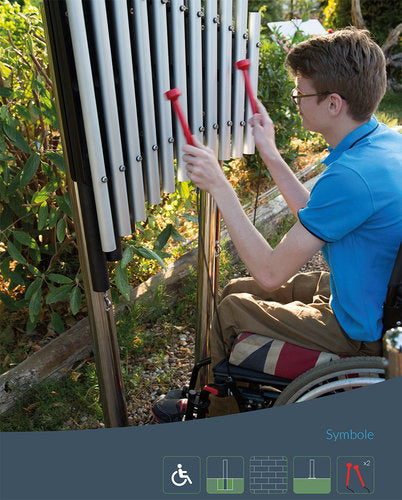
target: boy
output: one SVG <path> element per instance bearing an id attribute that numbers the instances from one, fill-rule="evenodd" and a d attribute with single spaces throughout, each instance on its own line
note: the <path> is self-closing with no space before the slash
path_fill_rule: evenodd
<path id="1" fill-rule="evenodd" d="M 194 146 L 183 146 L 184 159 L 189 177 L 193 183 L 213 196 L 240 256 L 253 277 L 233 281 L 224 289 L 210 337 L 212 367 L 228 356 L 234 340 L 240 332 L 247 331 L 277 339 L 304 347 L 348 356 L 365 355 L 381 355 L 382 309 L 387 285 L 402 237 L 402 136 L 379 123 L 373 115 L 386 90 L 385 60 L 381 50 L 366 31 L 349 28 L 328 35 L 312 38 L 293 47 L 285 61 L 295 79 L 295 88 L 290 96 L 297 105 L 305 128 L 323 135 L 329 145 L 329 155 L 324 161 L 327 167 L 309 194 L 281 157 L 275 145 L 274 126 L 265 108 L 258 102 L 258 112 L 250 120 L 257 148 L 288 205 L 298 219 L 276 248 L 272 249 L 268 243 L 252 225 L 243 210 L 232 187 L 223 174 L 213 152 L 196 140 Z M 321 248 L 331 273 L 295 274 Z M 211 400 L 210 415 L 226 413 L 221 407 L 226 398 L 215 398 Z"/>

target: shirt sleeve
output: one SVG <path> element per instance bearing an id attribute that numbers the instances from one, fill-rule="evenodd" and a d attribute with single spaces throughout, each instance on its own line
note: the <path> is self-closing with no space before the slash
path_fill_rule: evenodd
<path id="1" fill-rule="evenodd" d="M 306 208 L 300 209 L 298 213 L 299 219 L 303 226 L 314 235 L 326 242 L 334 242 L 339 240 L 349 233 L 357 228 L 369 218 L 374 211 L 372 198 L 369 188 L 361 175 L 352 169 L 339 164 L 333 164 L 318 180 L 312 190 Z"/>

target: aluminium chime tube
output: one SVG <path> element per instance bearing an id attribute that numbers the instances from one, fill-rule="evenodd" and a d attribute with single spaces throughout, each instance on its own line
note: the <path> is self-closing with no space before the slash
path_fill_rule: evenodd
<path id="1" fill-rule="evenodd" d="M 85 130 L 96 208 L 102 248 L 103 252 L 110 252 L 116 250 L 116 245 L 112 217 L 102 145 L 92 73 L 82 5 L 81 0 L 66 0 L 68 16 L 79 87 L 80 99 Z"/>
<path id="2" fill-rule="evenodd" d="M 111 50 L 106 7 L 104 0 L 91 0 L 91 8 L 99 72 L 101 92 L 109 155 L 111 182 L 114 198 L 116 223 L 119 236 L 127 236 L 132 234 L 130 219 L 125 172 L 126 168 L 124 164 L 120 133 L 120 129 L 116 94 Z"/>
<path id="3" fill-rule="evenodd" d="M 204 129 L 203 120 L 203 84 L 201 76 L 202 74 L 202 32 L 201 30 L 203 13 L 201 9 L 201 0 L 192 0 L 189 4 L 189 35 L 188 37 L 189 43 L 189 107 L 190 127 L 194 135 L 202 142 Z"/>
<path id="4" fill-rule="evenodd" d="M 231 93 L 232 71 L 232 35 L 234 29 L 232 15 L 232 0 L 226 0 L 219 3 L 220 8 L 219 57 L 219 160 L 226 160 L 230 159 L 230 144 L 232 119 L 231 114 Z"/>
<path id="5" fill-rule="evenodd" d="M 175 192 L 175 182 L 174 159 L 173 140 L 172 118 L 171 103 L 166 99 L 164 94 L 170 89 L 169 53 L 167 23 L 167 5 L 159 0 L 152 0 L 152 16 L 154 40 L 154 54 L 156 70 L 156 87 L 157 117 L 157 126 L 159 137 L 159 145 L 163 192 L 167 193 L 171 193 Z"/>
<path id="6" fill-rule="evenodd" d="M 171 27 L 170 25 L 172 47 L 173 63 L 173 83 L 172 87 L 180 89 L 181 93 L 179 99 L 185 118 L 188 119 L 187 90 L 187 80 L 186 69 L 187 65 L 186 56 L 185 17 L 185 12 L 186 8 L 182 0 L 171 0 Z M 182 129 L 176 116 L 174 117 L 175 129 L 175 136 L 177 163 L 177 181 L 189 181 L 182 159 L 182 148 L 185 143 L 185 138 Z"/>
<path id="7" fill-rule="evenodd" d="M 148 14 L 147 3 L 143 0 L 134 0 L 133 19 L 134 17 L 134 29 L 137 61 L 137 68 L 139 84 L 141 119 L 140 126 L 143 131 L 143 158 L 145 166 L 146 176 L 146 187 L 149 205 L 159 204 L 161 199 L 160 192 L 159 166 L 157 136 L 156 132 L 154 99 L 153 92 L 152 66 L 148 24 Z"/>
<path id="8" fill-rule="evenodd" d="M 206 138 L 206 144 L 217 153 L 218 149 L 218 92 L 217 88 L 218 72 L 218 4 L 217 0 L 205 0 L 205 17 L 204 21 L 205 29 L 205 48 L 204 52 L 205 56 L 205 81 L 204 85 L 205 97 L 205 116 Z"/>
<path id="9" fill-rule="evenodd" d="M 250 69 L 249 67 L 250 80 L 253 92 L 255 96 L 257 95 L 258 81 L 259 57 L 260 40 L 261 18 L 261 14 L 253 12 L 249 14 L 249 31 L 248 54 L 248 58 L 250 61 Z M 255 150 L 255 143 L 251 129 L 247 124 L 246 126 L 244 144 L 244 154 L 254 154 Z M 247 98 L 246 109 L 246 124 L 252 115 L 252 109 L 249 101 Z"/>
<path id="10" fill-rule="evenodd" d="M 242 71 L 234 68 L 233 81 L 233 111 L 232 115 L 233 119 L 232 134 L 232 158 L 241 158 L 243 154 L 243 144 L 245 120 L 245 85 Z M 247 18 L 248 0 L 237 0 L 235 14 L 235 37 L 234 60 L 235 62 L 246 59 L 247 39 Z"/>
<path id="11" fill-rule="evenodd" d="M 125 140 L 128 192 L 134 221 L 144 221 L 146 217 L 145 207 L 144 184 L 142 168 L 141 146 L 140 144 L 135 87 L 130 37 L 130 32 L 127 11 L 127 4 L 126 0 L 115 0 L 112 2 L 113 12 L 113 19 L 116 27 L 115 32 L 115 39 L 119 68 L 122 104 L 123 132 Z"/>

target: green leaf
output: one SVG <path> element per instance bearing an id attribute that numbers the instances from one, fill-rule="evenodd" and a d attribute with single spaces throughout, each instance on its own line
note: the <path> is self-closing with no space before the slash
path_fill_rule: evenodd
<path id="1" fill-rule="evenodd" d="M 57 334 L 61 334 L 64 330 L 64 323 L 61 317 L 56 312 L 52 312 L 51 317 L 51 323 L 54 329 Z"/>
<path id="2" fill-rule="evenodd" d="M 80 289 L 78 285 L 73 290 L 71 294 L 70 303 L 70 308 L 73 315 L 76 315 L 79 311 L 81 307 L 82 298 L 82 294 Z"/>
<path id="3" fill-rule="evenodd" d="M 128 301 L 130 300 L 130 294 L 131 288 L 128 282 L 128 276 L 127 271 L 126 269 L 121 267 L 121 263 L 118 263 L 116 267 L 115 268 L 115 282 L 118 289 L 125 299 Z"/>
<path id="4" fill-rule="evenodd" d="M 24 166 L 22 174 L 20 183 L 20 187 L 23 187 L 29 183 L 34 176 L 39 166 L 40 162 L 40 156 L 35 153 L 28 158 L 28 159 Z"/>
<path id="5" fill-rule="evenodd" d="M 65 299 L 71 291 L 72 285 L 63 285 L 59 287 L 54 289 L 47 295 L 46 300 L 46 304 L 51 304 Z"/>
<path id="6" fill-rule="evenodd" d="M 38 269 L 32 265 L 30 264 L 28 264 L 27 267 L 28 269 L 33 275 L 38 276 L 42 276 L 42 275 Z"/>
<path id="7" fill-rule="evenodd" d="M 26 290 L 25 295 L 25 299 L 28 301 L 30 301 L 32 297 L 37 291 L 41 289 L 42 285 L 43 282 L 41 278 L 36 278 L 29 286 Z"/>
<path id="8" fill-rule="evenodd" d="M 171 235 L 174 241 L 185 242 L 186 240 L 177 230 L 173 225 L 172 228 Z"/>
<path id="9" fill-rule="evenodd" d="M 69 284 L 73 282 L 74 281 L 70 278 L 66 276 L 59 274 L 54 273 L 50 273 L 47 277 L 53 282 L 60 284 Z"/>
<path id="10" fill-rule="evenodd" d="M 46 226 L 48 214 L 48 208 L 46 203 L 42 203 L 42 204 L 39 209 L 38 216 L 38 230 L 41 230 Z"/>
<path id="11" fill-rule="evenodd" d="M 14 311 L 18 310 L 18 308 L 16 304 L 16 301 L 13 299 L 7 294 L 3 292 L 0 292 L 0 299 L 5 306 L 9 309 Z"/>
<path id="12" fill-rule="evenodd" d="M 124 250 L 123 255 L 120 264 L 122 268 L 126 268 L 130 261 L 132 260 L 134 252 L 133 248 L 130 246 L 129 246 Z"/>
<path id="13" fill-rule="evenodd" d="M 63 196 L 65 197 L 57 196 L 56 195 L 56 200 L 59 206 L 65 214 L 67 214 L 71 219 L 72 217 L 72 210 L 70 200 L 68 194 L 67 194 Z"/>
<path id="14" fill-rule="evenodd" d="M 26 260 L 12 242 L 8 241 L 7 244 L 7 250 L 11 257 L 16 261 L 20 263 L 25 264 L 26 262 Z"/>
<path id="15" fill-rule="evenodd" d="M 50 211 L 49 218 L 49 228 L 52 229 L 54 228 L 61 214 L 60 212 L 52 207 Z"/>
<path id="16" fill-rule="evenodd" d="M 7 146 L 2 134 L 0 134 L 0 151 L 3 153 L 7 152 L 6 151 Z"/>
<path id="17" fill-rule="evenodd" d="M 191 222 L 198 224 L 198 218 L 195 216 L 191 214 L 182 214 L 183 218 L 188 221 Z"/>
<path id="18" fill-rule="evenodd" d="M 168 241 L 171 235 L 172 229 L 172 224 L 168 224 L 158 236 L 156 240 L 155 241 L 153 248 L 156 250 L 161 250 L 164 248 Z"/>
<path id="19" fill-rule="evenodd" d="M 190 192 L 189 183 L 187 182 L 179 182 L 177 188 L 179 194 L 182 199 L 186 200 L 190 196 Z"/>
<path id="20" fill-rule="evenodd" d="M 3 97 L 10 97 L 13 91 L 12 88 L 4 87 L 0 87 L 0 96 Z"/>
<path id="21" fill-rule="evenodd" d="M 36 323 L 40 314 L 41 304 L 42 297 L 41 288 L 40 288 L 33 293 L 29 303 L 29 317 L 32 323 Z"/>
<path id="22" fill-rule="evenodd" d="M 32 151 L 25 139 L 15 126 L 13 127 L 7 124 L 3 124 L 3 129 L 6 134 L 9 138 L 12 143 L 22 151 L 28 154 L 32 152 Z"/>
<path id="23" fill-rule="evenodd" d="M 49 152 L 45 154 L 45 157 L 49 159 L 55 166 L 65 174 L 66 173 L 66 169 L 63 155 L 59 153 L 55 152 Z"/>
<path id="24" fill-rule="evenodd" d="M 167 268 L 166 267 L 163 261 L 153 250 L 141 246 L 139 247 L 133 247 L 134 253 L 135 253 L 140 256 L 147 259 L 155 260 L 165 269 Z"/>
<path id="25" fill-rule="evenodd" d="M 32 249 L 39 250 L 39 248 L 37 242 L 30 236 L 26 233 L 16 230 L 14 230 L 13 234 L 14 238 L 22 244 Z"/>
<path id="26" fill-rule="evenodd" d="M 66 234 L 66 223 L 65 219 L 61 219 L 57 224 L 56 233 L 58 241 L 61 243 L 64 241 Z"/>

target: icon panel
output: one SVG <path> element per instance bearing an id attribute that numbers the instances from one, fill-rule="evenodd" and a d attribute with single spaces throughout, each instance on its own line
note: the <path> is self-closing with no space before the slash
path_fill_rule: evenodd
<path id="1" fill-rule="evenodd" d="M 182 457 L 174 456 L 165 456 L 163 459 L 163 492 L 166 494 L 196 494 L 200 493 L 201 477 L 201 461 L 199 456 L 186 456 Z"/>
<path id="2" fill-rule="evenodd" d="M 294 493 L 303 494 L 329 494 L 331 491 L 331 462 L 330 457 L 321 457 L 317 456 L 303 457 L 294 457 L 293 466 L 293 489 Z"/>
<path id="3" fill-rule="evenodd" d="M 250 492 L 254 494 L 282 494 L 287 492 L 288 488 L 288 461 L 286 456 L 255 456 L 250 458 Z"/>
<path id="4" fill-rule="evenodd" d="M 244 492 L 244 462 L 243 457 L 208 457 L 206 466 L 207 474 L 206 485 L 207 493 L 212 494 L 240 494 Z"/>
<path id="5" fill-rule="evenodd" d="M 374 491 L 374 458 L 371 456 L 341 456 L 337 458 L 337 492 L 341 494 L 372 494 Z"/>

